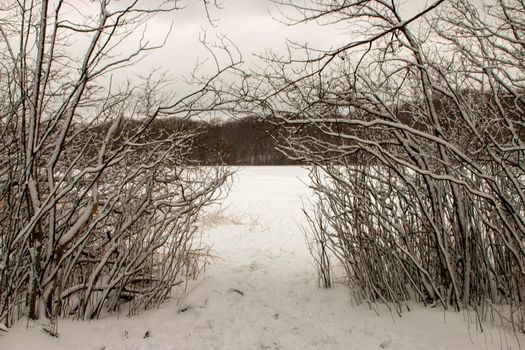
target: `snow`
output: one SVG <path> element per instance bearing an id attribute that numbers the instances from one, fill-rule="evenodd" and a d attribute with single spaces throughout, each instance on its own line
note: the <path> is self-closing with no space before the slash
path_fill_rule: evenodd
<path id="1" fill-rule="evenodd" d="M 230 195 L 221 206 L 208 208 L 210 215 L 219 213 L 204 229 L 202 241 L 211 245 L 215 258 L 198 281 L 188 283 L 187 293 L 180 297 L 174 297 L 157 310 L 150 310 L 133 317 L 109 316 L 88 323 L 68 320 L 59 320 L 59 338 L 53 338 L 46 334 L 39 325 L 22 321 L 7 333 L 0 332 L 0 349 L 91 349 L 95 350 L 174 349 L 435 349 L 519 349 L 518 341 L 525 345 L 525 338 L 486 324 L 484 333 L 479 332 L 473 324 L 465 321 L 468 315 L 414 305 L 400 318 L 382 309 L 378 314 L 365 305 L 357 306 L 353 303 L 348 289 L 341 285 L 329 291 L 317 288 L 317 276 L 300 227 L 305 221 L 301 212 L 302 200 L 310 196 L 307 184 L 307 170 L 297 167 L 245 167 L 236 174 Z"/>

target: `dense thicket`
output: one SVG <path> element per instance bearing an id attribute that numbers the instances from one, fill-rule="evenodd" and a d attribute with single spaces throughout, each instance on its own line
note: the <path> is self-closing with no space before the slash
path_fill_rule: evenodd
<path id="1" fill-rule="evenodd" d="M 398 1 L 339 1 L 299 3 L 281 0 L 291 23 L 313 21 L 346 28 L 350 41 L 330 50 L 316 50 L 293 44 L 292 57 L 268 57 L 270 68 L 259 74 L 249 101 L 259 100 L 259 115 L 272 115 L 289 130 L 279 147 L 293 159 L 302 159 L 313 165 L 311 176 L 318 200 L 309 214 L 321 282 L 326 286 L 331 282 L 332 257 L 336 257 L 357 300 L 372 303 L 381 300 L 400 312 L 410 299 L 423 303 L 476 311 L 476 320 L 496 319 L 525 332 L 525 60 L 525 8 L 521 0 L 494 0 L 484 6 L 469 0 L 437 0 L 415 15 L 408 16 Z M 306 127 L 315 128 L 317 135 L 305 135 L 297 132 Z"/>
<path id="2" fill-rule="evenodd" d="M 72 316 L 82 319 L 97 318 L 101 313 L 120 310 L 122 303 L 128 302 L 125 312 L 131 313 L 159 304 L 169 296 L 171 289 L 195 269 L 199 248 L 193 241 L 201 208 L 220 196 L 230 173 L 222 167 L 191 167 L 189 160 L 198 131 L 191 128 L 165 130 L 153 138 L 155 119 L 175 117 L 191 118 L 203 113 L 212 113 L 219 103 L 216 99 L 221 73 L 237 65 L 233 54 L 210 78 L 201 75 L 194 83 L 195 90 L 184 96 L 174 96 L 162 88 L 164 82 L 153 75 L 118 87 L 109 77 L 115 70 L 132 65 L 155 46 L 133 36 L 147 30 L 146 22 L 160 12 L 166 15 L 179 9 L 177 2 L 115 2 L 103 0 L 91 2 L 41 0 L 26 2 L 2 2 L 0 30 L 0 324 L 10 326 L 22 317 L 51 319 L 49 332 L 55 334 L 57 317 Z M 71 50 L 71 42 L 75 42 L 75 51 Z"/>

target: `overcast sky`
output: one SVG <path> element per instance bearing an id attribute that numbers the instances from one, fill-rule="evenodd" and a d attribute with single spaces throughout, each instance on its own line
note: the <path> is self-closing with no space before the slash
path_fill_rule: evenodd
<path id="1" fill-rule="evenodd" d="M 169 70 L 172 75 L 186 75 L 191 71 L 198 59 L 207 58 L 209 54 L 199 41 L 205 30 L 208 41 L 214 41 L 217 33 L 226 35 L 242 52 L 244 61 L 254 61 L 253 55 L 264 52 L 265 50 L 282 51 L 285 47 L 286 38 L 303 42 L 308 42 L 317 46 L 335 42 L 335 30 L 328 28 L 319 28 L 315 25 L 311 25 L 296 27 L 287 26 L 273 19 L 268 12 L 275 8 L 270 0 L 222 0 L 222 9 L 212 9 L 211 16 L 215 21 L 213 27 L 206 17 L 206 13 L 201 0 L 193 0 L 183 2 L 187 7 L 172 14 L 159 17 L 155 19 L 148 25 L 149 37 L 153 40 L 159 41 L 168 30 L 171 22 L 173 22 L 173 28 L 166 45 L 149 56 L 141 65 L 141 70 L 155 66 Z"/>
<path id="2" fill-rule="evenodd" d="M 198 59 L 209 58 L 209 54 L 199 42 L 199 38 L 205 29 L 210 41 L 214 38 L 215 33 L 221 33 L 227 36 L 242 52 L 244 61 L 252 63 L 256 61 L 254 54 L 262 53 L 266 50 L 277 52 L 284 52 L 286 39 L 308 44 L 312 47 L 322 47 L 327 48 L 349 40 L 345 35 L 345 31 L 331 26 L 321 27 L 314 23 L 296 26 L 288 26 L 272 18 L 271 13 L 277 16 L 274 4 L 269 0 L 221 0 L 221 9 L 211 9 L 211 17 L 216 20 L 213 27 L 208 21 L 202 0 L 188 0 L 180 2 L 185 8 L 170 14 L 157 17 L 148 24 L 148 37 L 152 41 L 161 42 L 173 22 L 173 28 L 165 46 L 151 54 L 132 70 L 124 74 L 128 78 L 137 73 L 142 74 L 154 68 L 158 68 L 168 73 L 171 78 L 176 80 L 178 85 L 182 85 L 182 78 L 190 74 Z M 402 0 L 402 6 L 407 16 L 424 7 L 427 0 Z"/>

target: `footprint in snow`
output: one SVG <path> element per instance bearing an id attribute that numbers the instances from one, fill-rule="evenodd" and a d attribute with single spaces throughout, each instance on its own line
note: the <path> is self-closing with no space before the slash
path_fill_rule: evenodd
<path id="1" fill-rule="evenodd" d="M 245 271 L 243 269 L 238 267 L 235 267 L 231 269 L 231 272 L 237 274 L 239 274 Z"/>
<path id="2" fill-rule="evenodd" d="M 183 306 L 178 309 L 177 313 L 184 313 L 191 310 L 196 309 L 202 309 L 206 308 L 208 302 L 208 298 L 206 298 L 203 304 L 199 305 L 189 304 L 187 304 Z"/>
<path id="3" fill-rule="evenodd" d="M 276 342 L 272 342 L 271 344 L 263 343 L 259 344 L 258 347 L 259 350 L 280 350 L 281 348 L 281 347 L 280 343 Z"/>
<path id="4" fill-rule="evenodd" d="M 252 272 L 253 271 L 259 270 L 262 266 L 262 264 L 256 261 L 252 262 L 249 266 L 249 268 Z"/>
<path id="5" fill-rule="evenodd" d="M 385 340 L 387 341 L 383 341 L 379 346 L 379 347 L 384 349 L 390 347 L 391 343 L 391 340 Z"/>

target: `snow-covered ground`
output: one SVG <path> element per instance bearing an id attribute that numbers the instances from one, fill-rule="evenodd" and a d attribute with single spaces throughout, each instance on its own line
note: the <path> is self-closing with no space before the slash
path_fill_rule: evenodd
<path id="1" fill-rule="evenodd" d="M 59 322 L 60 338 L 50 338 L 36 325 L 22 321 L 7 333 L 0 332 L 0 349 L 92 349 L 96 350 L 133 349 L 391 349 L 519 349 L 518 340 L 525 348 L 525 337 L 512 335 L 487 324 L 484 334 L 465 321 L 466 315 L 418 306 L 401 318 L 384 311 L 379 316 L 366 306 L 353 305 L 347 288 L 340 286 L 331 290 L 322 290 L 317 287 L 315 268 L 311 261 L 300 226 L 305 223 L 301 211 L 301 197 L 307 199 L 309 195 L 308 187 L 300 180 L 307 180 L 307 171 L 298 167 L 246 167 L 238 172 L 230 195 L 221 207 L 210 208 L 210 221 L 203 234 L 203 241 L 213 246 L 212 252 L 216 257 L 198 281 L 190 283 L 185 297 L 171 299 L 158 310 L 150 310 L 132 318 L 111 316 L 88 323 L 63 320 Z"/>

